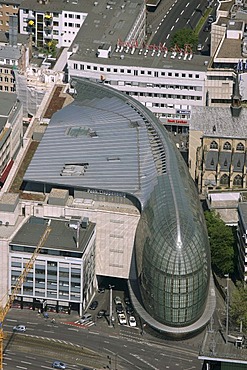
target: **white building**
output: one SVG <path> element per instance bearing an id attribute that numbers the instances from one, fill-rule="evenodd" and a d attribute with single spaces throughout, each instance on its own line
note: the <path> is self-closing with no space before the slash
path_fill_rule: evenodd
<path id="1" fill-rule="evenodd" d="M 9 256 L 9 287 L 15 286 L 17 280 L 20 275 L 31 258 L 48 223 L 51 229 L 50 234 L 41 249 L 16 298 L 20 303 L 21 307 L 26 306 L 31 308 L 50 309 L 57 311 L 65 311 L 69 313 L 71 308 L 78 311 L 82 315 L 83 310 L 91 297 L 95 287 L 95 224 L 84 218 L 83 220 L 76 219 L 76 229 L 73 220 L 55 219 L 48 219 L 32 217 L 28 220 L 15 235 L 10 244 Z"/>
<path id="2" fill-rule="evenodd" d="M 85 2 L 78 0 L 72 1 L 60 2 L 53 0 L 44 0 L 38 1 L 28 0 L 24 0 L 20 6 L 19 15 L 19 19 L 20 33 L 26 34 L 31 33 L 33 37 L 33 44 L 38 47 L 43 47 L 53 40 L 57 43 L 57 47 L 66 47 L 70 46 L 87 15 L 89 10 L 93 6 L 91 1 Z"/>

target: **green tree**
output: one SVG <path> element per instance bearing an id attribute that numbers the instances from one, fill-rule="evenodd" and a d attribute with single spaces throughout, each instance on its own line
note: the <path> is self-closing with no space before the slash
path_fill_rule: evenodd
<path id="1" fill-rule="evenodd" d="M 220 276 L 224 276 L 226 274 L 230 274 L 234 272 L 234 240 L 235 242 L 233 231 L 231 227 L 225 225 L 218 215 L 214 212 L 206 211 L 205 216 L 208 232 L 210 244 L 211 252 L 211 258 L 213 270 Z"/>
<path id="2" fill-rule="evenodd" d="M 242 325 L 242 330 L 245 331 L 247 330 L 247 290 L 246 283 L 244 282 L 238 282 L 236 285 L 236 289 L 233 291 L 230 303 L 230 313 L 232 320 L 240 327 L 241 323 Z"/>
<path id="3" fill-rule="evenodd" d="M 177 31 L 172 38 L 171 42 L 171 46 L 177 45 L 180 48 L 184 48 L 185 45 L 188 44 L 191 46 L 192 50 L 196 50 L 198 42 L 198 37 L 193 30 L 188 28 L 184 28 Z"/>

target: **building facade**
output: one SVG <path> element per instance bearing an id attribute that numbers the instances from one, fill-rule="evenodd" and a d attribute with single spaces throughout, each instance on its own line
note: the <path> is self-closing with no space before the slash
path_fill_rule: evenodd
<path id="1" fill-rule="evenodd" d="M 238 224 L 237 231 L 238 251 L 238 269 L 241 280 L 247 282 L 247 204 L 244 200 L 244 202 L 240 202 L 238 206 Z"/>
<path id="2" fill-rule="evenodd" d="M 0 31 L 7 32 L 9 31 L 10 21 L 10 16 L 13 15 L 18 15 L 18 11 L 21 1 L 22 0 L 12 0 L 8 1 L 2 0 L 0 2 Z"/>
<path id="3" fill-rule="evenodd" d="M 65 220 L 47 219 L 31 217 L 16 234 L 10 244 L 9 257 L 10 270 L 9 271 L 9 287 L 13 287 L 33 254 L 41 236 L 49 221 L 51 231 L 45 243 L 39 253 L 16 298 L 22 307 L 38 308 L 42 310 L 52 309 L 57 312 L 64 311 L 69 313 L 71 309 L 77 310 L 82 315 L 83 310 L 89 301 L 95 288 L 95 225 L 87 220 L 89 219 Z M 33 234 L 35 229 L 35 235 L 32 244 L 30 239 L 26 240 L 26 233 Z M 56 238 L 59 233 L 60 237 Z"/>
<path id="4" fill-rule="evenodd" d="M 13 164 L 13 162 L 22 144 L 23 132 L 23 128 L 22 121 L 23 117 L 22 104 L 18 100 L 16 95 L 2 92 L 0 92 L 0 99 L 1 103 L 0 110 L 0 130 L 1 134 L 0 147 L 0 184 L 4 183 Z"/>

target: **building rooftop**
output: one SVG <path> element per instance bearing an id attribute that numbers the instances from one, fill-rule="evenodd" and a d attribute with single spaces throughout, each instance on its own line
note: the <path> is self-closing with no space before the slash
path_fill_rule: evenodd
<path id="1" fill-rule="evenodd" d="M 232 59 L 236 59 L 236 61 L 237 63 L 239 59 L 242 59 L 242 43 L 241 39 L 235 39 L 225 38 L 215 57 L 215 61 L 217 61 L 220 59 L 227 59 L 231 58 Z"/>
<path id="2" fill-rule="evenodd" d="M 247 116 L 247 108 L 242 107 L 239 117 L 234 117 L 232 116 L 230 107 L 197 107 L 193 106 L 192 111 L 190 123 L 190 131 L 199 131 L 203 132 L 204 136 L 230 138 L 247 138 L 247 128 L 246 124 Z"/>
<path id="3" fill-rule="evenodd" d="M 4 45 L 0 45 L 0 58 L 5 58 L 18 60 L 21 56 L 21 50 L 19 46 L 15 47 L 8 45 L 2 46 Z"/>
<path id="4" fill-rule="evenodd" d="M 68 11 L 82 13 L 88 13 L 92 8 L 95 1 L 91 0 L 84 1 L 82 0 L 68 0 L 64 1 L 50 0 L 43 0 L 39 1 L 35 0 L 23 0 L 20 6 L 21 9 L 32 9 L 33 11 L 48 12 L 54 12 L 58 13 L 64 11 Z"/>
<path id="5" fill-rule="evenodd" d="M 62 250 L 83 252 L 85 249 L 95 227 L 95 223 L 89 222 L 87 228 L 80 227 L 79 236 L 80 241 L 78 249 L 76 243 L 77 234 L 77 230 L 69 226 L 69 220 L 61 219 L 62 220 L 51 219 L 50 228 L 51 226 L 51 231 L 43 246 L 44 249 L 57 249 Z M 31 217 L 21 228 L 14 237 L 11 243 L 13 246 L 13 244 L 21 246 L 37 246 L 47 226 L 48 220 L 41 218 Z"/>
<path id="6" fill-rule="evenodd" d="M 15 93 L 11 93 L 3 92 L 0 91 L 0 103 L 1 101 L 0 108 L 0 117 L 8 117 L 17 99 L 17 95 Z"/>

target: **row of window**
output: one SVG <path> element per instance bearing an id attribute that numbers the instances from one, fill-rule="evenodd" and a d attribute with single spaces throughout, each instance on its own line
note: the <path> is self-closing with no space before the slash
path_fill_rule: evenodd
<path id="1" fill-rule="evenodd" d="M 8 64 L 11 65 L 9 64 L 13 65 L 16 65 L 16 60 L 11 59 L 7 58 L 0 58 L 0 63 Z M 5 73 L 9 73 L 7 68 L 5 71 Z M 0 69 L 0 73 L 2 73 L 2 69 Z"/>
<path id="2" fill-rule="evenodd" d="M 219 146 L 217 142 L 216 141 L 212 141 L 210 144 L 210 149 L 219 149 Z M 225 150 L 232 150 L 232 145 L 228 141 L 224 143 L 223 148 Z M 236 147 L 236 151 L 244 151 L 244 146 L 241 142 L 239 143 L 238 143 Z"/>
<path id="3" fill-rule="evenodd" d="M 184 73 L 171 72 L 144 70 L 127 69 L 121 68 L 100 67 L 96 66 L 87 65 L 75 63 L 73 65 L 73 69 L 76 70 L 80 69 L 81 70 L 91 70 L 105 72 L 120 73 L 127 74 L 131 74 L 136 76 L 141 75 L 145 75 L 157 77 L 165 76 L 172 77 L 176 77 L 180 78 L 181 77 L 185 78 L 185 77 L 193 79 L 199 79 L 200 75 L 199 74 L 195 74 L 195 75 L 191 73 L 188 74 Z"/>
<path id="4" fill-rule="evenodd" d="M 13 87 L 5 86 L 1 86 L 0 84 L 0 91 L 10 92 L 14 92 L 15 90 L 15 88 Z"/>
<path id="5" fill-rule="evenodd" d="M 18 9 L 18 6 L 16 5 L 4 4 L 0 4 L 0 8 L 5 7 L 3 6 L 8 7 L 10 6 L 14 9 Z"/>
<path id="6" fill-rule="evenodd" d="M 79 14 L 69 13 L 65 13 L 64 16 L 65 18 L 76 19 L 82 19 L 82 20 L 86 17 L 84 16 Z M 33 16 L 35 15 L 34 11 L 30 11 L 29 9 L 23 9 L 23 14 L 29 14 Z M 45 14 L 50 15 L 54 18 L 59 18 L 59 13 L 56 12 L 52 13 L 47 12 L 47 13 Z M 39 16 L 41 16 L 44 14 L 39 14 Z"/>
<path id="7" fill-rule="evenodd" d="M 149 97 L 154 98 L 154 97 L 170 99 L 174 99 L 191 100 L 202 100 L 202 97 L 200 96 L 179 95 L 171 94 L 156 94 L 152 93 L 136 92 L 126 92 L 127 95 L 132 96 L 141 97 L 139 96 L 145 97 Z M 163 107 L 174 108 L 174 104 L 167 104 L 157 103 L 153 103 L 153 106 L 158 107 Z"/>
<path id="8" fill-rule="evenodd" d="M 10 78 L 6 76 L 3 78 L 1 75 L 0 77 L 0 82 L 4 81 L 5 82 L 9 82 L 14 83 L 14 79 L 12 78 Z"/>

